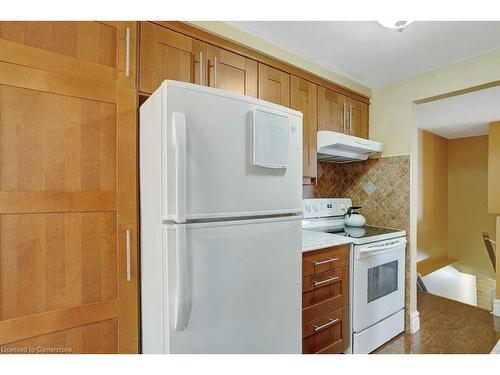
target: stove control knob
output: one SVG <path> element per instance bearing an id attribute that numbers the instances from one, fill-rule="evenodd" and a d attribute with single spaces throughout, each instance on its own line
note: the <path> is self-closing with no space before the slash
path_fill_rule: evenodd
<path id="1" fill-rule="evenodd" d="M 318 208 L 316 205 L 314 206 L 313 207 L 314 212 L 318 212 Z"/>
<path id="2" fill-rule="evenodd" d="M 343 212 L 346 212 L 348 207 L 347 206 L 346 204 L 342 204 L 341 203 L 340 208 Z"/>

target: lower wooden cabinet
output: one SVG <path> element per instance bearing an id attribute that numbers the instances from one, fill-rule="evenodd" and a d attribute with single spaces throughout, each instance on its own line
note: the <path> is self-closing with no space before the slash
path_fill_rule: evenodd
<path id="1" fill-rule="evenodd" d="M 302 321 L 303 354 L 328 354 L 341 353 L 349 347 L 349 245 L 345 245 L 303 253 Z"/>

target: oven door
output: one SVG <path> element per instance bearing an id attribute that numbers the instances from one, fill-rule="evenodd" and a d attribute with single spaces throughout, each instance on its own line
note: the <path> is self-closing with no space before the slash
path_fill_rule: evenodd
<path id="1" fill-rule="evenodd" d="M 406 238 L 398 238 L 364 245 L 354 246 L 353 302 L 353 331 L 358 332 L 386 318 L 400 310 L 404 307 L 404 279 Z"/>

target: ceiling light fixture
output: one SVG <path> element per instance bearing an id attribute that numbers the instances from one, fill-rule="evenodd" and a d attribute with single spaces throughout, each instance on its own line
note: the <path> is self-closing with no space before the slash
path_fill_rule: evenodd
<path id="1" fill-rule="evenodd" d="M 414 21 L 377 21 L 378 23 L 387 28 L 396 30 L 397 31 L 401 33 L 404 29 L 406 27 L 411 23 Z"/>

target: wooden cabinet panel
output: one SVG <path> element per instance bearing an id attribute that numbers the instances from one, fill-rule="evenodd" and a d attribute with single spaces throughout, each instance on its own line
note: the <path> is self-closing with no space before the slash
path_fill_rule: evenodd
<path id="1" fill-rule="evenodd" d="M 310 354 L 316 353 L 320 354 L 331 354 L 340 353 L 348 347 L 349 339 L 349 328 L 348 307 L 337 310 L 303 325 L 303 354 Z"/>
<path id="2" fill-rule="evenodd" d="M 239 55 L 211 45 L 207 45 L 207 52 L 209 64 L 208 75 L 208 84 L 209 86 L 250 96 L 257 97 L 257 62 Z"/>
<path id="3" fill-rule="evenodd" d="M 318 88 L 318 130 L 325 131 L 343 132 L 343 96 L 333 91 L 320 86 Z"/>
<path id="4" fill-rule="evenodd" d="M 268 101 L 288 107 L 290 106 L 290 75 L 277 69 L 271 67 L 264 64 L 259 63 L 259 86 L 258 88 L 259 98 Z"/>
<path id="5" fill-rule="evenodd" d="M 116 318 L 107 320 L 83 326 L 60 331 L 14 342 L 3 346 L 5 353 L 25 353 L 26 348 L 31 348 L 36 349 L 34 353 L 49 354 L 53 353 L 60 354 L 86 353 L 112 354 L 117 352 L 118 348 L 117 334 L 118 326 L 118 322 Z M 55 348 L 56 352 L 51 351 L 50 348 Z"/>
<path id="6" fill-rule="evenodd" d="M 317 178 L 317 149 L 316 151 L 317 139 L 317 85 L 295 76 L 291 76 L 291 108 L 303 112 L 303 176 L 309 178 Z"/>
<path id="7" fill-rule="evenodd" d="M 347 107 L 349 112 L 348 116 L 349 120 L 349 133 L 354 136 L 364 138 L 368 138 L 368 105 L 359 101 L 350 98 L 346 98 Z"/>
<path id="8" fill-rule="evenodd" d="M 136 87 L 136 62 L 137 22 L 19 22 L 0 22 L 0 60 L 35 68 L 74 76 L 102 81 L 115 82 L 123 86 L 132 88 Z M 129 36 L 127 41 L 127 29 Z M 125 71 L 128 64 L 128 72 Z"/>
<path id="9" fill-rule="evenodd" d="M 192 76 L 194 59 L 192 57 L 192 50 L 193 46 L 191 38 L 154 24 L 147 22 L 141 22 L 140 51 L 140 91 L 147 93 L 153 93 L 165 79 L 169 79 L 187 82 L 192 82 Z"/>
<path id="10" fill-rule="evenodd" d="M 302 267 L 303 277 L 307 277 L 313 275 L 318 274 L 346 266 L 349 262 L 349 245 L 343 245 L 334 247 L 304 253 L 302 260 Z"/>
<path id="11" fill-rule="evenodd" d="M 303 292 L 302 305 L 303 309 L 308 307 L 325 301 L 337 297 L 342 307 L 348 303 L 348 292 L 349 276 L 348 267 L 344 267 L 333 271 L 326 272 L 322 274 L 309 277 L 303 279 Z"/>
<path id="12" fill-rule="evenodd" d="M 109 212 L 85 213 L 17 214 L 0 216 L 0 301 L 0 321 L 86 304 L 100 302 L 117 298 L 116 214 Z"/>
<path id="13" fill-rule="evenodd" d="M 122 69 L 125 57 L 120 56 L 126 40 L 120 40 L 127 28 L 135 32 L 135 23 L 77 23 L 31 25 L 22 29 L 20 25 L 5 25 L 0 22 L 2 33 L 0 53 L 0 345 L 48 343 L 55 347 L 73 343 L 72 352 L 137 352 L 138 348 L 137 189 L 137 91 L 129 86 L 134 63 L 130 62 L 128 77 Z M 70 73 L 65 63 L 71 63 L 75 71 Z M 24 36 L 13 38 L 14 29 Z M 20 56 L 30 56 L 29 62 Z"/>
<path id="14" fill-rule="evenodd" d="M 2 110 L 0 120 L 0 190 L 8 191 L 114 191 L 116 186 L 115 176 L 116 156 L 116 108 L 115 104 L 10 86 L 0 85 L 0 106 Z M 19 111 L 19 105 L 30 110 Z M 18 150 L 30 150 L 18 154 Z M 16 156 L 15 163 L 12 156 Z"/>

